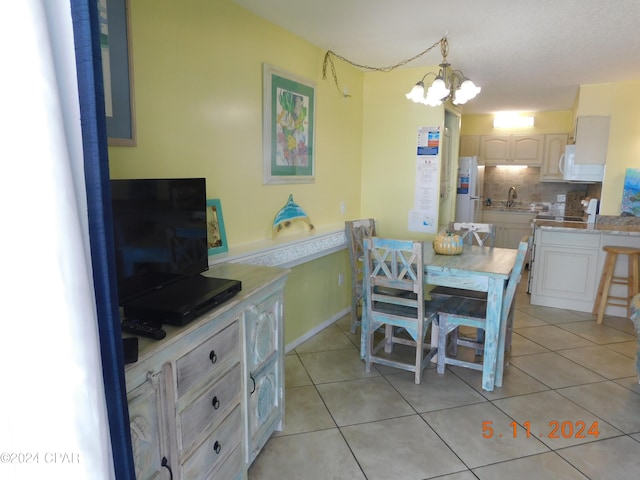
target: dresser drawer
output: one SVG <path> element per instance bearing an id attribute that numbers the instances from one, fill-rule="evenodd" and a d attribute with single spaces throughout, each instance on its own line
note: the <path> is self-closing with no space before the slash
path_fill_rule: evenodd
<path id="1" fill-rule="evenodd" d="M 216 375 L 230 365 L 240 361 L 239 338 L 239 322 L 236 321 L 204 342 L 193 350 L 176 361 L 177 390 L 178 398 L 185 394 L 190 388 L 208 376 Z"/>
<path id="2" fill-rule="evenodd" d="M 180 433 L 179 434 L 182 444 L 182 451 L 188 450 L 198 437 L 213 423 L 218 421 L 228 413 L 240 401 L 241 383 L 242 385 L 240 364 L 236 364 L 231 370 L 208 388 L 179 414 Z"/>
<path id="3" fill-rule="evenodd" d="M 236 448 L 240 444 L 242 436 L 242 421 L 240 405 L 237 405 L 214 432 L 209 436 L 202 443 L 187 460 L 183 463 L 182 470 L 182 478 L 192 480 L 203 478 L 210 478 L 210 473 L 220 467 L 227 458 L 230 458 Z M 227 480 L 234 477 L 230 475 L 225 477 L 219 477 Z M 234 472 L 240 471 L 240 464 L 239 463 Z M 239 453 L 239 460 L 242 460 L 241 450 Z"/>

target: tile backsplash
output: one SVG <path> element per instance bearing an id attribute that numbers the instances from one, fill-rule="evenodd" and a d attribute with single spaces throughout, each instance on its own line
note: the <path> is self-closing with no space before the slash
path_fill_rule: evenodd
<path id="1" fill-rule="evenodd" d="M 536 202 L 543 203 L 557 202 L 557 195 L 566 195 L 571 192 L 570 199 L 583 198 L 588 195 L 589 185 L 564 183 L 560 182 L 540 182 L 540 167 L 534 167 L 522 168 L 485 166 L 483 198 L 490 198 L 494 203 L 507 200 L 508 191 L 511 186 L 516 186 L 517 202 L 530 203 Z"/>

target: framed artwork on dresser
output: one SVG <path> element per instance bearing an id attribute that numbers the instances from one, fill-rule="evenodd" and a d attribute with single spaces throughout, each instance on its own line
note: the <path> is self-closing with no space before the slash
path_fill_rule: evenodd
<path id="1" fill-rule="evenodd" d="M 228 247 L 220 199 L 208 199 L 206 203 L 207 237 L 208 255 L 213 255 L 226 252 L 228 251 Z"/>
<path id="2" fill-rule="evenodd" d="M 136 146 L 136 136 L 135 119 L 131 38 L 129 15 L 129 0 L 96 0 L 98 4 L 100 31 L 100 42 L 103 72 L 103 78 L 108 144 L 114 146 Z"/>
<path id="3" fill-rule="evenodd" d="M 291 74 L 271 65 L 263 64 L 263 184 L 313 183 L 315 167 L 315 83 Z"/>

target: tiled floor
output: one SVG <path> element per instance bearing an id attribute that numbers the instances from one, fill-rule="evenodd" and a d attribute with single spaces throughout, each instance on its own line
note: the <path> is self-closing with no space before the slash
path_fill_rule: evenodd
<path id="1" fill-rule="evenodd" d="M 511 365 L 506 370 L 503 387 L 487 393 L 481 389 L 481 372 L 452 366 L 442 376 L 431 367 L 425 371 L 421 385 L 414 385 L 412 373 L 380 366 L 367 373 L 359 355 L 359 337 L 349 334 L 349 318 L 343 318 L 289 353 L 286 358 L 285 430 L 274 434 L 249 470 L 249 480 L 327 479 L 414 480 L 437 478 L 442 480 L 499 479 L 587 479 L 628 480 L 640 476 L 640 388 L 635 371 L 636 340 L 631 321 L 621 318 L 609 317 L 599 326 L 591 314 L 531 306 L 522 281 L 517 298 Z M 588 431 L 597 425 L 597 437 Z M 473 355 L 470 350 L 459 354 Z"/>

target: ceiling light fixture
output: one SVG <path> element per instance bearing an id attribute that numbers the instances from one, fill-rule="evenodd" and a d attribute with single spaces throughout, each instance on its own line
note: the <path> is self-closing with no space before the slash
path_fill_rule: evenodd
<path id="1" fill-rule="evenodd" d="M 451 65 L 447 62 L 448 48 L 448 40 L 444 36 L 440 41 L 441 52 L 443 59 L 439 65 L 440 69 L 437 75 L 433 72 L 428 72 L 423 77 L 406 96 L 406 98 L 416 103 L 422 103 L 429 106 L 440 106 L 444 101 L 451 100 L 453 104 L 460 105 L 475 97 L 481 90 L 459 70 L 451 69 Z M 424 80 L 430 74 L 435 76 L 434 80 L 427 90 L 426 97 L 424 92 L 425 88 Z"/>

